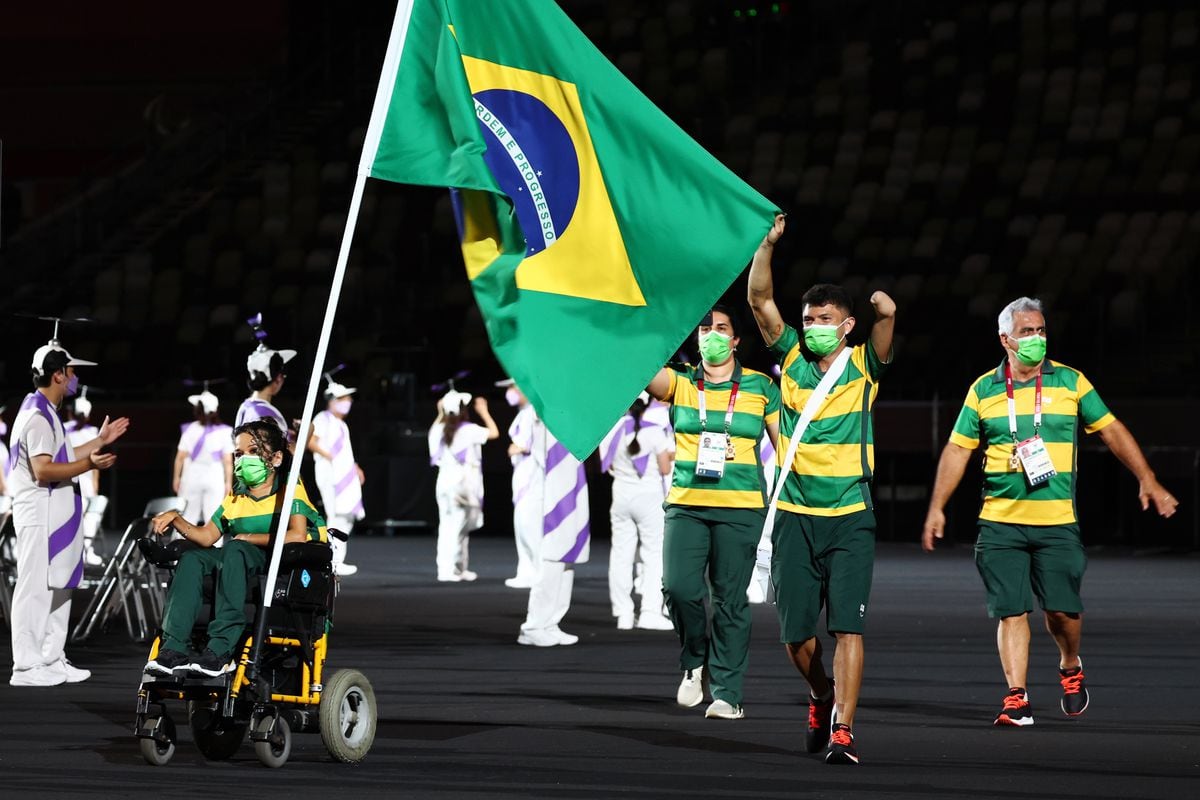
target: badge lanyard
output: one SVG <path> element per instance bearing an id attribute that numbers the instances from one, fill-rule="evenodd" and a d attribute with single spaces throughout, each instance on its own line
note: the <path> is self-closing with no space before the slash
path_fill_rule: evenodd
<path id="1" fill-rule="evenodd" d="M 1006 362 L 1005 367 L 1005 377 L 1009 426 L 1014 448 L 1012 460 L 1017 461 L 1016 449 L 1019 442 L 1017 428 L 1014 393 L 1014 386 L 1010 364 Z M 1042 419 L 1042 373 L 1040 368 L 1036 376 L 1035 389 L 1034 418 L 1034 428 L 1033 439 L 1038 437 Z"/>
<path id="2" fill-rule="evenodd" d="M 732 387 L 727 408 L 724 419 L 724 434 L 728 437 L 733 417 L 736 400 L 740 384 L 742 370 L 740 363 L 735 362 L 735 366 L 732 378 Z M 702 433 L 706 433 L 707 415 L 706 397 L 703 364 L 696 373 L 696 383 L 698 391 L 698 408 Z"/>

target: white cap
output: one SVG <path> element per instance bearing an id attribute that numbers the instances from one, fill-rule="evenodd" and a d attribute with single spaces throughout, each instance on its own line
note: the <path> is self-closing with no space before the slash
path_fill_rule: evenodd
<path id="1" fill-rule="evenodd" d="M 504 388 L 508 387 L 515 386 L 515 380 L 512 378 L 508 378 L 503 380 L 497 381 L 493 384 L 497 387 Z"/>
<path id="2" fill-rule="evenodd" d="M 87 399 L 86 395 L 81 395 L 74 400 L 74 413 L 77 415 L 86 417 L 91 415 L 92 405 L 91 401 Z"/>
<path id="3" fill-rule="evenodd" d="M 350 395 L 358 390 L 354 387 L 347 387 L 330 379 L 324 393 L 326 398 L 338 398 Z"/>
<path id="4" fill-rule="evenodd" d="M 66 349 L 55 343 L 51 342 L 38 348 L 34 355 L 30 366 L 41 376 L 46 357 L 52 352 L 59 352 L 66 356 L 67 361 L 64 366 L 94 366 L 98 363 L 72 357 Z"/>
<path id="5" fill-rule="evenodd" d="M 472 399 L 472 394 L 450 390 L 441 399 L 441 405 L 444 413 L 449 414 L 460 414 L 465 407 Z"/>
<path id="6" fill-rule="evenodd" d="M 219 404 L 218 398 L 206 389 L 199 394 L 188 396 L 188 403 L 193 406 L 200 405 L 205 413 L 213 413 L 217 411 Z"/>
<path id="7" fill-rule="evenodd" d="M 259 343 L 258 347 L 247 357 L 247 370 L 251 375 L 258 373 L 271 377 L 270 364 L 273 356 L 278 354 L 285 364 L 297 355 L 297 351 L 288 349 L 282 350 L 272 350 Z"/>

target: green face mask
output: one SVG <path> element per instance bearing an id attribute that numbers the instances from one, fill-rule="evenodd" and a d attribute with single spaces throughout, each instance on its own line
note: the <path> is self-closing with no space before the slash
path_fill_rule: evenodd
<path id="1" fill-rule="evenodd" d="M 819 358 L 823 358 L 835 350 L 844 337 L 838 335 L 838 330 L 845 321 L 834 325 L 810 325 L 804 329 L 804 339 L 807 349 Z"/>
<path id="2" fill-rule="evenodd" d="M 1047 344 L 1045 337 L 1036 334 L 1022 338 L 1009 338 L 1017 344 L 1016 356 L 1021 363 L 1027 366 L 1034 366 L 1042 362 L 1046 354 Z"/>
<path id="3" fill-rule="evenodd" d="M 700 336 L 699 343 L 700 354 L 703 360 L 710 364 L 721 364 L 728 360 L 732 352 L 731 343 L 731 337 L 725 335 L 714 330 L 710 331 Z"/>
<path id="4" fill-rule="evenodd" d="M 244 455 L 236 462 L 235 469 L 238 478 L 249 488 L 254 488 L 261 485 L 267 480 L 270 470 L 263 458 L 255 455 Z"/>

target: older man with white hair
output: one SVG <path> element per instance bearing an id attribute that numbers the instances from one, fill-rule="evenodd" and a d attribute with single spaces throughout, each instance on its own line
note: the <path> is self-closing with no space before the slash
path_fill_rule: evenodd
<path id="1" fill-rule="evenodd" d="M 1139 481 L 1138 499 L 1144 511 L 1152 505 L 1163 518 L 1173 516 L 1178 502 L 1157 480 L 1130 431 L 1115 418 L 1082 372 L 1047 357 L 1047 325 L 1041 301 L 1022 296 L 1005 307 L 998 317 L 998 334 L 1004 357 L 1000 364 L 973 382 L 938 465 L 922 537 L 923 548 L 929 552 L 945 532 L 945 505 L 961 480 L 972 451 L 984 446 L 984 486 L 974 558 L 985 587 L 989 617 L 998 618 L 997 644 L 1008 690 L 994 724 L 1000 726 L 1029 726 L 1034 721 L 1026 685 L 1030 635 L 1028 618 L 1036 595 L 1047 627 L 1059 650 L 1060 707 L 1066 716 L 1079 716 L 1090 702 L 1079 654 L 1083 613 L 1080 590 L 1087 559 L 1080 535 L 1075 499 L 1079 430 L 1096 434 Z"/>

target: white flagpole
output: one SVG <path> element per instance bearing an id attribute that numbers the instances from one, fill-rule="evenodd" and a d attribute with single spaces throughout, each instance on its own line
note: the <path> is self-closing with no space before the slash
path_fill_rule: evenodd
<path id="1" fill-rule="evenodd" d="M 289 472 L 268 571 L 264 608 L 271 607 L 292 505 L 311 428 L 311 421 L 327 356 L 328 346 L 344 279 L 348 258 L 366 181 L 375 156 L 397 74 L 414 0 L 401 0 L 398 4 L 360 162 L 360 166 L 353 192 L 318 343 L 315 354 L 296 443 L 296 449 Z M 257 671 L 257 657 L 267 615 L 263 614 L 254 638 L 253 669 Z"/>

